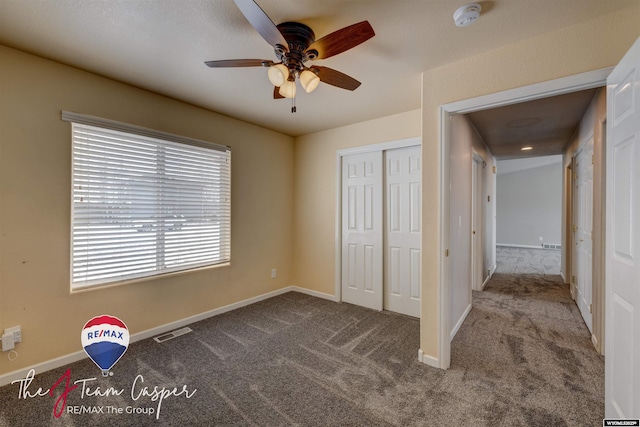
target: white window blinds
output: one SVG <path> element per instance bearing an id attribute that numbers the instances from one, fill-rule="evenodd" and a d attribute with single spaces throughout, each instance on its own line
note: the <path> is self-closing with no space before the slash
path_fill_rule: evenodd
<path id="1" fill-rule="evenodd" d="M 72 127 L 73 153 L 72 239 L 71 275 L 72 289 L 77 289 L 221 263 L 228 262 L 230 257 L 230 151 L 227 147 L 179 142 L 73 122 Z"/>

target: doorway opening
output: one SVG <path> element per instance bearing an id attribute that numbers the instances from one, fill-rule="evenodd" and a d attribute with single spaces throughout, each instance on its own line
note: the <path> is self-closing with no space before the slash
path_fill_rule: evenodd
<path id="1" fill-rule="evenodd" d="M 440 109 L 441 136 L 440 140 L 441 166 L 441 211 L 442 225 L 440 231 L 440 253 L 444 255 L 450 246 L 450 229 L 451 225 L 449 192 L 451 168 L 450 158 L 451 131 L 450 126 L 451 118 L 457 115 L 487 110 L 498 107 L 507 106 L 563 94 L 567 94 L 587 89 L 591 89 L 604 86 L 611 68 L 595 71 L 528 86 L 472 99 L 442 105 Z M 451 313 L 452 299 L 450 279 L 448 274 L 440 275 L 439 291 L 440 299 L 439 304 L 442 309 L 440 313 L 439 343 L 438 366 L 445 369 L 449 367 L 451 358 L 450 334 L 452 329 L 451 320 Z M 441 272 L 449 272 L 451 259 L 443 255 L 440 259 Z"/>

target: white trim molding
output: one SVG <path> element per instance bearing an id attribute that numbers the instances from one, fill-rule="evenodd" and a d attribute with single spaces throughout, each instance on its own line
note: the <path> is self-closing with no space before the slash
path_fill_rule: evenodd
<path id="1" fill-rule="evenodd" d="M 453 340 L 453 339 L 466 319 L 468 315 L 472 308 L 472 304 L 469 304 L 460 318 L 452 330 L 450 336 L 450 341 Z"/>
<path id="2" fill-rule="evenodd" d="M 512 244 L 508 243 L 498 243 L 497 242 L 496 247 L 510 247 L 515 248 L 534 249 L 543 249 L 543 247 L 542 246 L 530 245 Z"/>
<path id="3" fill-rule="evenodd" d="M 418 359 L 420 362 L 432 367 L 437 368 L 441 368 L 439 360 L 436 358 L 423 353 L 422 349 L 418 349 Z"/>

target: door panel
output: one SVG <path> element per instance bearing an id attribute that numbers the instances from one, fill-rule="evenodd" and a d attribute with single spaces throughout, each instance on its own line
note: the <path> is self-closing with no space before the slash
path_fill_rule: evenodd
<path id="1" fill-rule="evenodd" d="M 576 281 L 576 301 L 585 322 L 590 332 L 592 332 L 592 316 L 591 312 L 592 296 L 592 251 L 593 197 L 593 137 L 590 137 L 576 156 L 575 190 L 576 203 L 574 207 L 575 216 L 574 220 L 575 228 L 575 256 L 576 267 L 575 271 Z"/>
<path id="2" fill-rule="evenodd" d="M 634 310 L 640 303 L 640 263 L 638 256 L 640 244 L 640 148 L 640 40 L 639 38 L 607 79 L 607 137 L 606 198 L 606 317 L 605 366 L 605 417 L 620 418 L 640 417 L 640 317 Z"/>
<path id="3" fill-rule="evenodd" d="M 392 311 L 417 317 L 420 315 L 420 286 L 421 228 L 420 224 L 421 210 L 421 152 L 420 147 L 401 148 L 385 152 L 386 166 L 386 184 L 385 199 L 386 203 L 385 262 L 385 275 L 384 308 Z"/>
<path id="4" fill-rule="evenodd" d="M 342 300 L 351 303 L 382 311 L 383 250 L 382 239 L 383 234 L 382 217 L 382 151 L 342 157 Z"/>

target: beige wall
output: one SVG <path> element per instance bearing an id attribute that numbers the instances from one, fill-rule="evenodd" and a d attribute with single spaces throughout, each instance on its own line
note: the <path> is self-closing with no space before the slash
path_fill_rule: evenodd
<path id="1" fill-rule="evenodd" d="M 594 344 L 599 352 L 604 353 L 604 317 L 605 295 L 604 282 L 605 278 L 604 263 L 605 259 L 604 240 L 605 220 L 604 216 L 605 198 L 605 144 L 604 140 L 606 115 L 606 91 L 604 87 L 597 92 L 572 137 L 563 155 L 563 169 L 572 164 L 572 159 L 583 145 L 593 136 L 593 196 L 592 239 L 592 303 L 593 307 L 592 320 Z M 575 258 L 573 242 L 568 242 L 567 238 L 571 235 L 572 221 L 567 215 L 567 211 L 572 212 L 571 206 L 572 200 L 563 193 L 563 247 L 571 251 L 569 262 Z M 567 281 L 571 283 L 571 295 L 576 297 L 575 285 L 571 280 L 571 276 L 577 274 L 567 262 L 567 256 L 562 261 L 562 270 Z M 563 182 L 563 189 L 565 190 L 573 182 Z M 563 179 L 568 178 L 563 173 Z"/>
<path id="2" fill-rule="evenodd" d="M 95 315 L 109 314 L 121 317 L 133 334 L 142 331 L 288 286 L 292 279 L 293 162 L 294 148 L 293 138 L 15 50 L 0 46 L 0 328 L 22 325 L 23 342 L 17 345 L 18 359 L 10 363 L 2 353 L 0 368 L 2 374 L 81 350 L 80 331 L 86 321 Z M 70 295 L 69 287 L 71 143 L 70 124 L 60 120 L 61 109 L 88 114 L 232 146 L 232 263 L 228 266 Z M 271 268 L 278 268 L 278 278 L 270 279 Z"/>
<path id="3" fill-rule="evenodd" d="M 562 156 L 552 156 L 505 160 L 498 162 L 498 171 L 510 170 L 506 173 L 499 172 L 497 182 L 497 196 L 498 200 L 497 213 L 497 244 L 506 246 L 519 245 L 541 248 L 542 244 L 562 244 L 562 195 L 563 175 Z M 511 165 L 517 165 L 521 170 L 513 170 Z M 538 163 L 543 159 L 549 159 L 545 164 Z"/>
<path id="4" fill-rule="evenodd" d="M 321 132 L 298 137 L 295 142 L 294 227 L 293 284 L 315 291 L 335 295 L 335 233 L 336 201 L 336 152 L 342 149 L 420 136 L 421 126 L 421 114 L 419 109 L 409 112 Z"/>
<path id="5" fill-rule="evenodd" d="M 640 34 L 640 2 L 637 6 L 503 47 L 497 50 L 472 57 L 434 69 L 423 71 L 423 186 L 423 276 L 421 330 L 421 348 L 425 355 L 438 358 L 440 347 L 438 340 L 439 317 L 440 245 L 440 183 L 439 106 L 444 104 L 594 70 L 614 65 L 618 62 Z"/>

